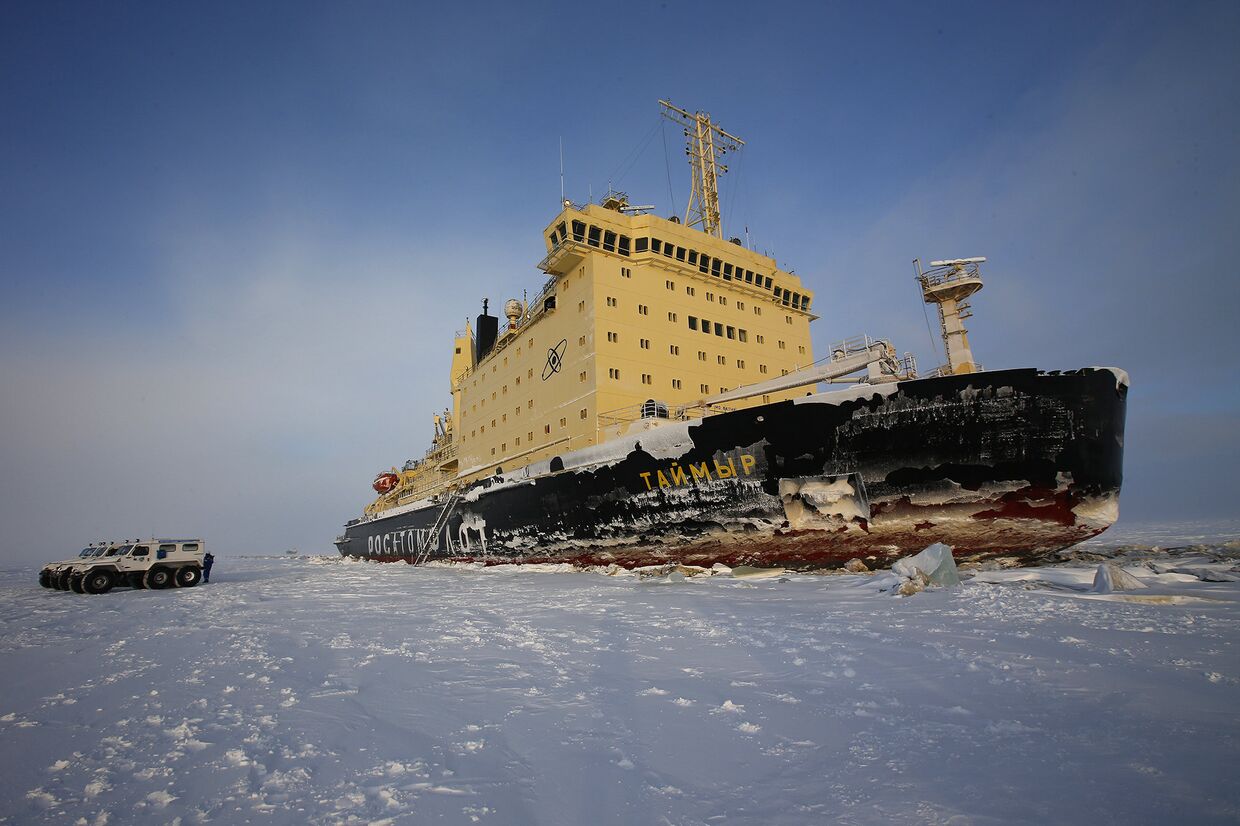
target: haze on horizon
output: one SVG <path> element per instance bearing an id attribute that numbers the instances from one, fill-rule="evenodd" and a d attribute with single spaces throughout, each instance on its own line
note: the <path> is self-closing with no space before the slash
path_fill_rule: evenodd
<path id="1" fill-rule="evenodd" d="M 450 401 L 447 379 L 452 333 L 490 297 L 493 306 L 541 288 L 542 228 L 559 210 L 559 142 L 563 140 L 567 196 L 581 202 L 614 186 L 665 215 L 683 211 L 690 185 L 679 130 L 659 123 L 658 98 L 707 112 L 748 143 L 723 181 L 725 230 L 776 256 L 816 293 L 815 351 L 860 332 L 892 338 L 926 367 L 938 364 L 909 261 L 987 255 L 986 282 L 969 323 L 974 352 L 986 367 L 1120 365 L 1132 375 L 1121 523 L 1236 517 L 1230 484 L 1240 457 L 1236 260 L 1240 260 L 1240 167 L 1237 159 L 1240 9 L 1235 3 L 849 4 L 713 4 L 710 13 L 671 1 L 594 10 L 549 5 L 483 4 L 457 9 L 323 3 L 113 6 L 23 2 L 0 6 L 0 279 L 0 518 L 5 527 L 0 559 L 23 563 L 67 554 L 91 539 L 154 534 L 203 535 L 216 552 L 332 552 L 331 540 L 368 500 L 373 474 L 421 453 L 431 438 L 431 415 Z"/>

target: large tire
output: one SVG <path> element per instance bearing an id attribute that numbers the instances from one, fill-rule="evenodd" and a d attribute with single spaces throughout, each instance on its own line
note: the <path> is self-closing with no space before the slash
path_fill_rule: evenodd
<path id="1" fill-rule="evenodd" d="M 51 578 L 52 587 L 58 590 L 68 590 L 68 574 L 65 572 L 58 572 Z"/>
<path id="2" fill-rule="evenodd" d="M 75 573 L 69 577 L 69 587 L 74 593 L 83 594 L 85 593 L 83 582 L 83 575 Z"/>
<path id="3" fill-rule="evenodd" d="M 132 572 L 127 575 L 129 586 L 135 589 L 145 589 L 144 578 L 144 572 Z"/>
<path id="4" fill-rule="evenodd" d="M 201 571 L 199 567 L 195 565 L 188 565 L 177 570 L 175 578 L 176 584 L 180 587 L 192 587 L 198 585 L 201 581 Z"/>
<path id="5" fill-rule="evenodd" d="M 172 587 L 174 583 L 173 571 L 166 567 L 157 566 L 152 568 L 147 571 L 143 580 L 144 586 L 149 589 L 161 589 Z"/>
<path id="6" fill-rule="evenodd" d="M 51 588 L 52 586 L 49 572 L 45 570 L 40 572 L 38 579 L 41 586 L 45 588 Z"/>
<path id="7" fill-rule="evenodd" d="M 86 593 L 93 594 L 101 594 L 106 593 L 114 587 L 115 581 L 113 574 L 109 570 L 100 569 L 90 571 L 83 577 L 82 582 L 83 589 Z"/>

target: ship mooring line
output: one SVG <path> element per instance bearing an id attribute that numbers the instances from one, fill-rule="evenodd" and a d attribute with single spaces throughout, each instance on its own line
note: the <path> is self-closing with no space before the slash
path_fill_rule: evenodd
<path id="1" fill-rule="evenodd" d="M 670 160 L 667 147 L 666 138 L 666 121 L 662 118 L 660 118 L 663 145 L 665 157 L 665 167 L 667 176 L 667 180 L 673 215 L 678 215 L 671 179 L 670 170 Z"/>
<path id="2" fill-rule="evenodd" d="M 639 140 L 637 146 L 626 155 L 609 177 L 609 181 L 613 179 L 618 184 L 632 169 L 648 147 L 664 119 L 660 117 L 643 138 Z"/>
<path id="3" fill-rule="evenodd" d="M 945 356 L 940 362 L 940 357 L 938 349 L 928 317 L 927 305 L 923 299 L 922 303 L 923 315 L 926 325 L 929 340 L 930 339 L 932 350 L 936 360 L 943 364 L 946 360 Z M 919 299 L 922 298 L 921 291 L 919 288 Z"/>

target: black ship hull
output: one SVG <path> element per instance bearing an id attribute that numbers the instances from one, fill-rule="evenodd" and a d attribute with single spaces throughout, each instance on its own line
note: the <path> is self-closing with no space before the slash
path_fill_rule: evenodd
<path id="1" fill-rule="evenodd" d="M 680 422 L 648 419 L 608 442 L 477 482 L 456 496 L 411 505 L 348 524 L 336 544 L 343 555 L 383 561 L 568 562 L 581 565 L 742 564 L 804 568 L 838 565 L 853 557 L 889 559 L 944 541 L 958 557 L 1035 556 L 1075 544 L 1103 531 L 1116 520 L 1121 482 L 1127 379 L 1119 370 L 1089 368 L 1060 374 L 1021 369 L 869 385 Z"/>

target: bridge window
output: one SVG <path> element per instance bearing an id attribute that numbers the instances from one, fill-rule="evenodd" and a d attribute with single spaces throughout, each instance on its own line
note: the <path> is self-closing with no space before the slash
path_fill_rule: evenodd
<path id="1" fill-rule="evenodd" d="M 701 273 L 705 274 L 709 272 L 710 260 L 710 256 L 703 254 L 700 259 L 699 264 L 699 269 Z"/>
<path id="2" fill-rule="evenodd" d="M 616 248 L 616 233 L 608 230 L 604 232 L 603 239 L 603 246 L 604 250 L 614 252 Z"/>
<path id="3" fill-rule="evenodd" d="M 682 247 L 676 247 L 676 259 L 683 262 L 686 258 L 686 249 Z"/>
<path id="4" fill-rule="evenodd" d="M 691 250 L 688 253 L 688 258 L 687 263 L 692 266 L 697 264 L 698 260 L 698 252 Z"/>
<path id="5" fill-rule="evenodd" d="M 662 244 L 661 240 L 656 238 L 651 238 L 651 252 L 656 254 L 661 252 Z"/>
<path id="6" fill-rule="evenodd" d="M 574 220 L 572 223 L 572 231 L 574 240 L 579 242 L 585 240 L 586 225 L 580 221 Z"/>
<path id="7" fill-rule="evenodd" d="M 618 250 L 621 255 L 626 256 L 630 256 L 630 238 L 624 235 L 620 235 L 618 241 Z"/>
<path id="8" fill-rule="evenodd" d="M 599 247 L 600 245 L 600 239 L 601 231 L 599 227 L 590 224 L 587 242 L 592 246 Z"/>
<path id="9" fill-rule="evenodd" d="M 634 252 L 646 252 L 649 246 L 649 239 L 646 237 L 640 237 L 634 240 Z"/>

